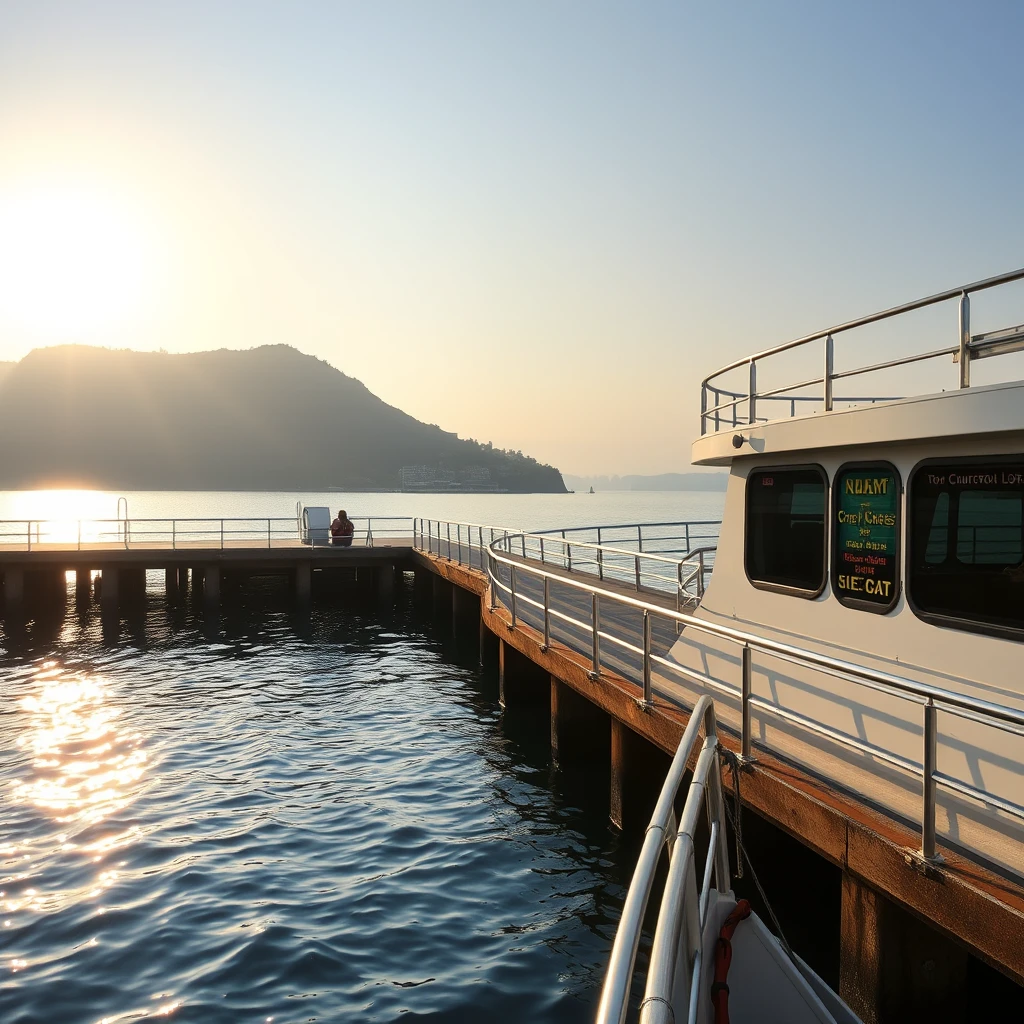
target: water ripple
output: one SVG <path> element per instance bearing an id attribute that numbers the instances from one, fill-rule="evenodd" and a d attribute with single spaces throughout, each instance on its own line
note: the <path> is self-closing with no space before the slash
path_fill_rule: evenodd
<path id="1" fill-rule="evenodd" d="M 16 1024 L 57 1020 L 87 1024 L 157 1019 L 197 1022 L 348 1020 L 586 1020 L 592 1015 L 630 858 L 604 824 L 604 793 L 581 788 L 567 796 L 548 762 L 543 724 L 533 732 L 506 723 L 493 702 L 493 680 L 447 658 L 437 638 L 408 608 L 378 619 L 344 605 L 319 607 L 308 622 L 295 621 L 271 588 L 251 599 L 253 607 L 226 614 L 223 635 L 211 640 L 199 622 L 150 598 L 143 620 L 113 640 L 90 613 L 71 615 L 57 630 L 2 640 L 0 781 L 4 805 L 0 852 L 0 1019 Z"/>

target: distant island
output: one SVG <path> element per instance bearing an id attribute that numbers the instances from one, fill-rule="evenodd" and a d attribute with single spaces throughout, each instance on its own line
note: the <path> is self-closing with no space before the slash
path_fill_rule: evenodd
<path id="1" fill-rule="evenodd" d="M 568 474 L 563 474 L 566 485 L 576 491 L 585 491 L 592 487 L 596 491 L 683 491 L 687 490 L 726 491 L 729 473 L 724 471 L 669 473 L 650 475 L 576 476 Z"/>
<path id="2" fill-rule="evenodd" d="M 183 354 L 125 351 L 73 345 L 35 350 L 19 362 L 0 364 L 0 431 L 6 440 L 0 466 L 0 487 L 87 486 L 109 489 L 226 490 L 426 489 L 565 493 L 560 471 L 518 451 L 507 451 L 427 425 L 378 399 L 362 383 L 318 359 L 284 345 Z"/>

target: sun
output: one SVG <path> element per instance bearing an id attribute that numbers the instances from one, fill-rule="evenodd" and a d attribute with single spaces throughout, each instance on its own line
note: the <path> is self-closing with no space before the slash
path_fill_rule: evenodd
<path id="1" fill-rule="evenodd" d="M 115 192 L 84 184 L 50 183 L 0 190 L 0 323 L 22 328 L 38 341 L 102 340 L 103 333 L 139 317 L 150 302 L 155 285 L 153 244 L 150 230 L 140 212 Z"/>

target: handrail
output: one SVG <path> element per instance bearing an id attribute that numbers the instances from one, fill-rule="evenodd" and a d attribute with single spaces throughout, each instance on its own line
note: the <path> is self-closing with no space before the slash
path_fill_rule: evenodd
<path id="1" fill-rule="evenodd" d="M 686 927 L 684 965 L 691 975 L 689 1017 L 692 1021 L 698 1004 L 697 989 L 703 961 L 702 934 L 709 902 L 711 870 L 713 864 L 716 889 L 723 894 L 732 889 L 726 842 L 726 823 L 718 761 L 718 733 L 713 700 L 705 695 L 698 700 L 673 758 L 645 836 L 615 936 L 596 1017 L 597 1024 L 621 1024 L 625 1020 L 641 931 L 656 872 L 664 849 L 669 848 L 669 868 L 650 960 L 644 1005 L 671 999 L 675 984 L 678 939 L 681 927 Z M 696 884 L 694 843 L 699 814 L 706 801 L 711 834 L 701 889 Z M 675 822 L 674 804 L 702 730 L 704 738 L 678 828 Z"/>
<path id="2" fill-rule="evenodd" d="M 143 544 L 165 542 L 174 550 L 191 541 L 207 544 L 216 539 L 215 548 L 222 550 L 231 542 L 251 540 L 261 546 L 272 547 L 274 540 L 297 540 L 296 521 L 293 517 L 186 517 L 123 519 L 0 520 L 0 550 L 14 545 L 29 552 L 45 544 L 80 550 L 94 544 L 122 544 L 127 549 Z M 372 547 L 375 529 L 377 538 L 387 535 L 407 536 L 412 534 L 412 518 L 401 516 L 358 516 L 351 518 L 357 526 L 354 536 Z M 320 543 L 312 542 L 311 547 L 330 546 L 330 537 Z"/>
<path id="3" fill-rule="evenodd" d="M 706 620 L 569 576 L 565 576 L 505 555 L 499 548 L 504 539 L 490 546 L 488 557 L 489 601 L 493 610 L 499 590 L 509 595 L 513 629 L 520 619 L 518 606 L 525 603 L 543 613 L 545 638 L 549 637 L 552 617 L 592 635 L 591 678 L 600 678 L 602 640 L 641 657 L 642 706 L 652 706 L 651 671 L 654 663 L 717 692 L 739 698 L 741 720 L 740 737 L 741 759 L 752 762 L 751 707 L 791 722 L 841 744 L 886 760 L 923 778 L 922 843 L 919 858 L 928 861 L 936 860 L 935 835 L 936 784 L 947 784 L 947 777 L 936 769 L 937 710 L 1024 737 L 1024 711 L 958 693 Z M 920 704 L 923 709 L 923 753 L 920 766 L 758 698 L 751 693 L 752 655 L 755 651 L 775 656 L 795 664 L 821 669 L 828 674 Z M 739 689 L 652 653 L 650 639 L 652 618 L 661 618 L 698 632 L 736 643 L 741 649 L 742 678 Z M 600 607 L 606 601 L 640 610 L 643 617 L 643 648 L 602 629 Z M 576 618 L 550 604 L 550 582 L 556 580 L 560 585 L 588 594 L 591 599 L 591 621 Z M 517 574 L 527 574 L 545 582 L 542 602 L 528 596 L 515 586 Z M 958 782 L 954 787 L 978 800 L 993 802 L 993 796 L 970 784 Z M 999 808 L 1024 821 L 1024 807 L 996 798 Z M 505 585 L 496 572 L 497 564 L 508 568 L 511 586 Z"/>
<path id="4" fill-rule="evenodd" d="M 823 404 L 825 411 L 830 411 L 836 402 L 854 403 L 897 400 L 889 398 L 842 398 L 832 395 L 832 385 L 835 380 L 949 355 L 959 364 L 959 388 L 970 387 L 970 358 L 1003 354 L 1024 348 L 1024 333 L 1019 329 L 972 336 L 970 332 L 970 295 L 992 288 L 1024 279 L 1024 267 L 1017 270 L 953 288 L 834 326 L 735 360 L 706 377 L 701 383 L 701 435 L 707 434 L 709 417 L 713 419 L 715 432 L 721 428 L 721 413 L 747 402 L 747 424 L 757 423 L 756 404 L 758 400 L 795 401 L 809 400 L 809 396 L 797 396 L 787 393 L 822 384 L 822 396 L 811 399 Z M 958 341 L 955 345 L 836 373 L 834 369 L 834 338 L 839 334 L 950 300 L 959 298 Z M 771 357 L 821 340 L 825 341 L 822 375 L 761 393 L 756 388 L 756 372 L 758 364 Z M 726 374 L 745 367 L 749 370 L 749 386 L 745 393 L 724 389 L 713 383 Z M 718 402 L 722 394 L 734 400 L 724 403 Z M 713 394 L 716 403 L 710 406 L 708 394 Z M 735 415 L 727 426 L 738 426 Z"/>
<path id="5" fill-rule="evenodd" d="M 525 559 L 537 557 L 542 564 L 557 564 L 566 571 L 595 575 L 603 581 L 606 573 L 629 582 L 638 593 L 644 589 L 675 590 L 677 609 L 694 595 L 698 600 L 703 596 L 706 575 L 712 568 L 710 556 L 716 549 L 716 545 L 704 545 L 689 550 L 690 539 L 713 536 L 707 529 L 712 527 L 716 538 L 720 520 L 591 526 L 541 531 L 533 533 L 471 523 L 418 518 L 414 523 L 414 546 L 484 572 L 487 546 L 502 542 L 509 553 L 515 555 L 510 538 L 514 537 L 519 555 Z M 648 541 L 684 539 L 688 548 L 678 557 L 671 558 L 662 553 L 643 550 L 643 530 L 656 528 L 684 528 L 685 532 L 669 538 L 648 537 Z M 565 535 L 572 533 L 596 533 L 600 540 L 603 531 L 637 530 L 637 549 L 570 539 Z M 671 575 L 661 574 L 648 568 L 647 563 L 672 567 Z M 687 588 L 695 584 L 697 594 L 691 595 Z"/>

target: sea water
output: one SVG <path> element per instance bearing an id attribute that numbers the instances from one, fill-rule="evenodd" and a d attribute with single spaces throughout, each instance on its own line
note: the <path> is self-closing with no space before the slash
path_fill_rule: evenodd
<path id="1" fill-rule="evenodd" d="M 500 712 L 493 672 L 479 669 L 475 647 L 460 650 L 414 600 L 410 579 L 392 609 L 339 599 L 316 603 L 307 617 L 294 612 L 282 581 L 255 581 L 228 600 L 214 623 L 194 609 L 167 606 L 154 573 L 145 604 L 111 632 L 95 605 L 57 616 L 0 631 L 0 1021 L 107 1022 L 156 1019 L 196 1022 L 385 1021 L 583 1021 L 591 1019 L 637 847 L 607 825 L 608 774 L 551 762 L 546 717 Z M 580 507 L 585 496 L 488 496 L 445 497 L 445 513 L 462 519 L 459 503 L 506 498 L 504 519 L 538 526 L 585 521 L 590 507 L 612 520 L 684 518 L 678 494 Z M 132 514 L 245 514 L 298 499 L 264 494 L 177 497 L 128 495 Z M 351 512 L 414 514 L 408 495 L 344 496 Z M 52 508 L 53 495 L 5 495 L 4 512 Z M 484 521 L 487 508 L 466 510 L 464 517 Z M 692 519 L 714 512 L 715 495 Z"/>

